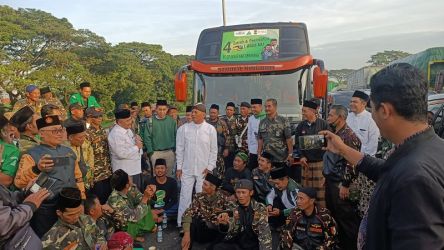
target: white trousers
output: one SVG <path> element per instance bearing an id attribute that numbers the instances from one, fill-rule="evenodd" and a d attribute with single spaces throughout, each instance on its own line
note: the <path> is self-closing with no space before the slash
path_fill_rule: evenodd
<path id="1" fill-rule="evenodd" d="M 186 209 L 190 206 L 192 199 L 193 187 L 195 187 L 196 194 L 202 192 L 202 187 L 204 179 L 203 175 L 198 176 L 192 175 L 182 174 L 181 179 L 181 186 L 179 204 L 178 212 L 177 221 L 178 226 L 181 226 L 182 221 L 182 217 Z"/>

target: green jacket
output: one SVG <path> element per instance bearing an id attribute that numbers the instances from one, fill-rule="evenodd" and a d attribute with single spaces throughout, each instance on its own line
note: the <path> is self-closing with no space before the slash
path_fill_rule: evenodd
<path id="1" fill-rule="evenodd" d="M 140 133 L 144 136 L 142 138 L 144 146 L 149 154 L 155 151 L 160 151 L 164 150 L 171 149 L 175 150 L 176 144 L 176 140 L 177 124 L 170 116 L 166 116 L 165 118 L 161 120 L 154 116 L 151 121 L 147 121 L 143 127 L 143 133 Z"/>
<path id="2" fill-rule="evenodd" d="M 80 215 L 78 223 L 74 224 L 69 224 L 59 219 L 47 233 L 43 236 L 42 241 L 43 245 L 43 249 L 64 249 L 69 246 L 77 245 L 77 249 L 95 249 L 96 244 L 105 244 L 106 242 L 104 237 L 94 221 L 87 215 Z"/>
<path id="3" fill-rule="evenodd" d="M 72 95 L 69 100 L 69 104 L 79 103 L 81 105 L 86 108 L 93 107 L 97 107 L 95 108 L 101 107 L 94 96 L 89 96 L 86 104 L 80 93 L 76 93 Z"/>
<path id="4" fill-rule="evenodd" d="M 1 173 L 9 176 L 14 177 L 17 171 L 18 167 L 19 156 L 20 154 L 19 150 L 15 145 L 6 143 L 2 140 L 0 140 L 0 149 L 2 157 L 1 160 L 0 167 L 0 171 Z"/>

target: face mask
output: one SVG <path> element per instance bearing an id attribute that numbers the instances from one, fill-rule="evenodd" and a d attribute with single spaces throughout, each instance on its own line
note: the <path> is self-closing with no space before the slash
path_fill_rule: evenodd
<path id="1" fill-rule="evenodd" d="M 338 121 L 339 117 L 335 120 L 335 121 L 328 125 L 333 129 L 331 130 L 336 131 L 336 126 L 337 128 L 336 122 Z"/>

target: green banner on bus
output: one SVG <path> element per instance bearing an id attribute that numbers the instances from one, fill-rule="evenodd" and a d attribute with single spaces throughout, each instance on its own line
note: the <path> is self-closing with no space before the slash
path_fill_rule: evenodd
<path id="1" fill-rule="evenodd" d="M 249 30 L 231 31 L 223 32 L 222 43 L 220 57 L 220 61 L 231 62 L 261 61 L 264 61 L 278 59 L 279 55 L 279 29 L 256 29 L 254 30 Z"/>

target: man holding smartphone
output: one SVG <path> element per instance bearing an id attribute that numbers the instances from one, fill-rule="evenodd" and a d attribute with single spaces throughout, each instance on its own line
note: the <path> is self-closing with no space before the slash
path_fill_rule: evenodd
<path id="1" fill-rule="evenodd" d="M 323 159 L 324 151 L 320 148 L 306 150 L 304 146 L 299 144 L 299 137 L 303 136 L 316 135 L 323 130 L 328 130 L 329 127 L 327 121 L 320 119 L 317 115 L 317 110 L 318 106 L 314 101 L 304 101 L 302 111 L 303 121 L 297 125 L 295 136 L 295 147 L 299 149 L 301 153 L 300 163 L 302 167 L 302 187 L 314 187 L 317 191 L 317 201 L 319 206 L 325 207 L 325 201 L 324 176 L 322 175 L 323 165 Z"/>
<path id="2" fill-rule="evenodd" d="M 82 173 L 79 167 L 78 159 L 72 149 L 62 145 L 64 130 L 58 116 L 48 116 L 38 119 L 36 122 L 42 140 L 41 144 L 32 148 L 25 154 L 21 157 L 18 171 L 14 183 L 19 188 L 24 188 L 35 178 L 40 174 L 46 175 L 51 178 L 57 180 L 50 190 L 56 197 L 62 188 L 67 187 L 77 187 L 81 192 L 82 199 L 86 198 L 85 193 L 85 189 L 83 181 Z M 41 208 L 35 213 L 31 221 L 31 226 L 39 237 L 42 237 L 52 226 L 57 221 L 56 208 L 56 198 L 51 198 L 43 203 Z M 60 160 L 62 158 L 65 160 Z"/>

